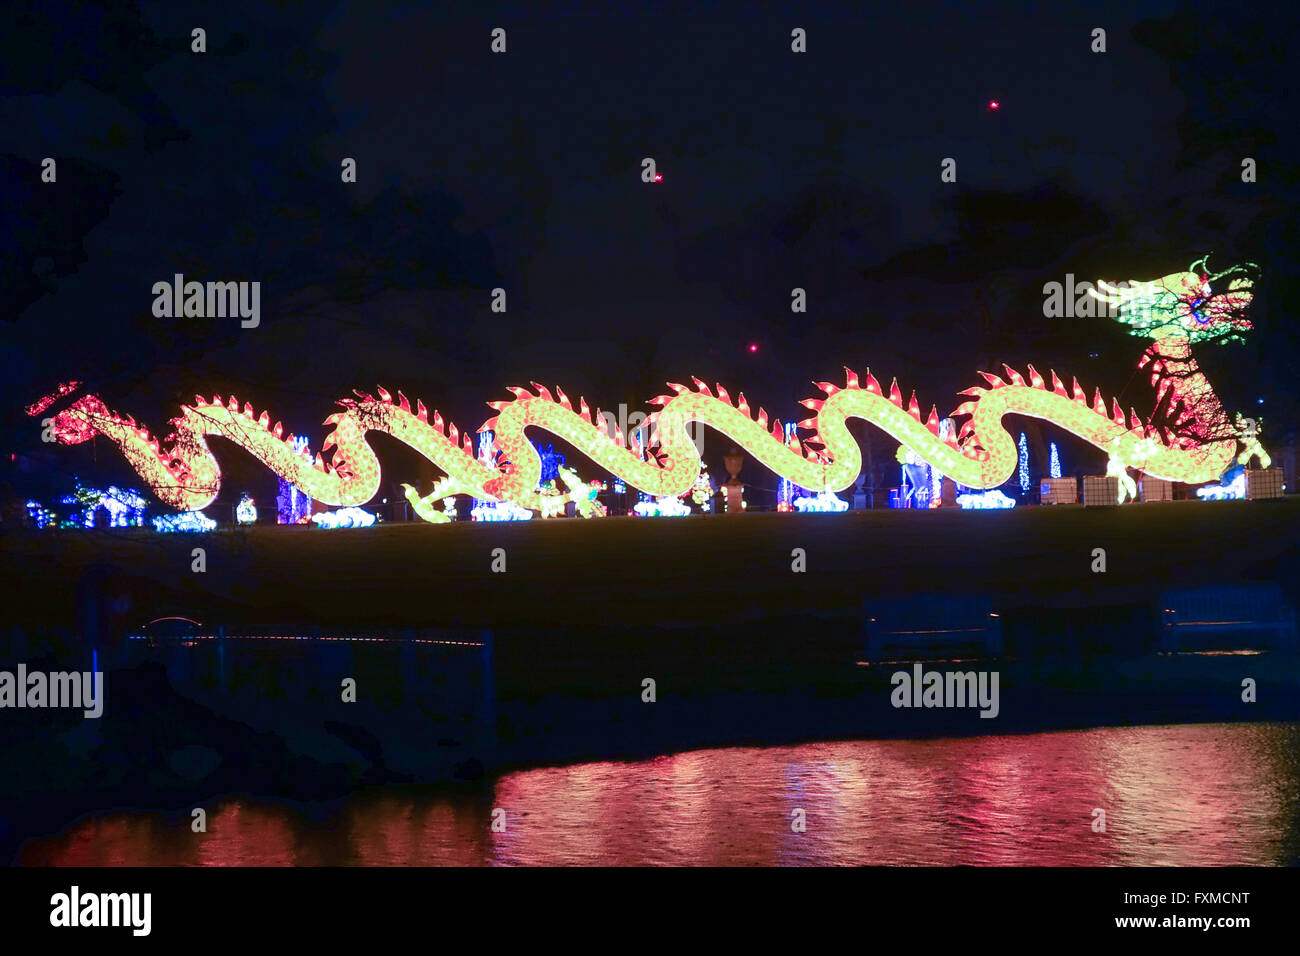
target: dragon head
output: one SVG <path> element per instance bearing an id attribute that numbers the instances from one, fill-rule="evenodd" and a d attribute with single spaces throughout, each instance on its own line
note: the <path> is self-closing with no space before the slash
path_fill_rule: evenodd
<path id="1" fill-rule="evenodd" d="M 51 428 L 54 439 L 63 444 L 74 445 L 90 440 L 96 433 L 88 418 L 109 417 L 108 408 L 94 395 L 86 395 L 49 418 L 47 422 Z M 60 384 L 57 388 L 25 408 L 27 415 L 35 417 L 40 415 L 61 399 L 76 392 L 82 383 L 74 381 Z"/>
<path id="2" fill-rule="evenodd" d="M 1212 341 L 1239 341 L 1254 327 L 1244 314 L 1253 297 L 1253 290 L 1260 269 L 1255 263 L 1243 263 L 1218 272 L 1209 269 L 1208 255 L 1193 263 L 1188 271 L 1173 273 L 1152 281 L 1132 281 L 1118 285 L 1099 282 L 1100 291 L 1093 292 L 1121 322 L 1130 326 L 1132 334 L 1153 339 L 1186 338 L 1193 342 Z"/>

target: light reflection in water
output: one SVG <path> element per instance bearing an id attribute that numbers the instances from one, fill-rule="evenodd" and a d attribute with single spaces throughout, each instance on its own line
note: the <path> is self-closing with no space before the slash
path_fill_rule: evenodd
<path id="1" fill-rule="evenodd" d="M 599 763 L 516 772 L 468 793 L 393 788 L 361 794 L 331 807 L 300 808 L 235 799 L 210 808 L 207 834 L 191 834 L 188 815 L 113 814 L 85 819 L 58 836 L 26 845 L 20 862 L 41 865 L 524 865 L 639 864 L 728 865 L 808 864 L 1181 865 L 1300 863 L 1300 728 L 1298 724 L 1239 724 L 1100 729 L 1080 732 L 915 741 L 856 741 L 688 752 L 637 763 Z M 489 829 L 493 807 L 506 810 L 506 832 Z M 1106 833 L 1092 832 L 1093 808 L 1106 810 Z M 792 810 L 805 810 L 807 832 L 793 832 Z"/>

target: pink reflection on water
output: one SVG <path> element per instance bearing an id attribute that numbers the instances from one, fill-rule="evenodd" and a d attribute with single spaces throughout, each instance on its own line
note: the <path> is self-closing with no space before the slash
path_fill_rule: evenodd
<path id="1" fill-rule="evenodd" d="M 280 805 L 232 801 L 210 808 L 207 834 L 190 833 L 188 817 L 115 813 L 82 821 L 56 837 L 30 842 L 21 852 L 21 863 L 41 865 L 729 865 L 870 864 L 917 865 L 1216 865 L 1296 862 L 1300 806 L 1300 727 L 1294 724 L 1242 724 L 1099 729 L 1079 732 L 917 741 L 850 741 L 767 748 L 733 748 L 691 752 L 634 763 L 599 763 L 524 771 L 504 776 L 491 790 L 469 795 L 394 789 L 362 794 L 311 816 Z M 1094 807 L 1106 810 L 1106 833 L 1092 831 Z M 492 809 L 505 811 L 505 832 L 491 832 Z M 794 811 L 803 810 L 806 832 L 791 828 Z"/>

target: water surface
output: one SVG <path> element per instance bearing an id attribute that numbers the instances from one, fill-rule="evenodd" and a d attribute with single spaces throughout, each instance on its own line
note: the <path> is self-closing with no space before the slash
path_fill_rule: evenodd
<path id="1" fill-rule="evenodd" d="M 304 807 L 234 798 L 208 806 L 208 833 L 191 834 L 188 814 L 107 814 L 84 819 L 56 837 L 28 843 L 18 859 L 36 865 L 522 865 L 627 864 L 742 865 L 799 864 L 1183 865 L 1296 864 L 1300 858 L 1300 723 L 1163 726 L 923 741 L 840 741 L 793 746 L 702 750 L 633 763 L 605 762 L 513 772 L 469 792 L 397 787 L 367 792 L 328 806 Z M 505 832 L 491 832 L 494 808 L 505 810 Z M 1094 808 L 1106 811 L 1106 832 L 1093 832 Z M 804 810 L 806 833 L 791 830 L 795 810 Z"/>

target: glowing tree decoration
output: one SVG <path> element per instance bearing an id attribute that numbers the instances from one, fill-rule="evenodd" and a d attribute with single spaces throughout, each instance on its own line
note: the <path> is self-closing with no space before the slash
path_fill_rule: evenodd
<path id="1" fill-rule="evenodd" d="M 257 521 L 257 511 L 254 499 L 244 494 L 237 505 L 235 514 L 237 523 L 242 524 L 251 524 Z"/>
<path id="2" fill-rule="evenodd" d="M 958 495 L 956 499 L 961 508 L 967 510 L 996 510 L 1013 508 L 1016 501 L 995 488 L 981 492 Z"/>
<path id="3" fill-rule="evenodd" d="M 690 514 L 690 508 L 678 498 L 665 496 L 652 501 L 640 501 L 634 506 L 633 510 L 637 516 L 648 517 L 678 517 Z"/>
<path id="4" fill-rule="evenodd" d="M 509 502 L 482 502 L 473 506 L 471 510 L 471 518 L 475 521 L 522 521 L 531 520 L 534 512 Z"/>
<path id="5" fill-rule="evenodd" d="M 539 452 L 542 464 L 541 473 L 539 479 L 539 487 L 548 483 L 555 483 L 559 476 L 559 470 L 565 463 L 565 457 L 555 452 L 552 445 L 548 444 L 539 448 Z"/>
<path id="6" fill-rule="evenodd" d="M 1058 479 L 1061 477 L 1061 466 L 1057 444 L 1053 441 L 1050 446 L 1049 478 Z"/>
<path id="7" fill-rule="evenodd" d="M 311 522 L 319 527 L 327 529 L 372 527 L 376 521 L 376 516 L 358 507 L 348 507 L 333 511 L 317 513 L 311 516 Z"/>
<path id="8" fill-rule="evenodd" d="M 379 431 L 409 445 L 447 473 L 438 497 L 465 494 L 488 501 L 507 501 L 536 512 L 553 509 L 540 490 L 544 462 L 525 432 L 542 429 L 574 448 L 602 471 L 656 498 L 686 495 L 699 475 L 700 454 L 688 428 L 698 422 L 724 433 L 759 465 L 799 487 L 837 492 L 850 487 L 861 471 L 862 455 L 846 426 L 849 418 L 861 418 L 886 432 L 918 460 L 970 490 L 999 487 L 1017 471 L 1017 443 L 1001 424 L 1008 413 L 1051 422 L 1109 454 L 1120 466 L 1166 480 L 1198 484 L 1216 480 L 1241 452 L 1243 430 L 1228 417 L 1190 351 L 1194 342 L 1237 339 L 1251 326 L 1243 314 L 1253 295 L 1252 265 L 1212 273 L 1202 259 L 1190 270 L 1122 288 L 1102 283 L 1099 295 L 1135 333 L 1151 340 L 1139 364 L 1151 373 L 1157 394 L 1154 412 L 1145 419 L 1096 393 L 1091 401 L 1076 379 L 1069 387 L 1052 372 L 1045 378 L 1030 365 L 1023 374 L 1007 366 L 1006 378 L 982 372 L 986 385 L 967 389 L 952 417 L 963 420 L 956 434 L 941 436 L 937 408 L 925 416 L 914 394 L 906 401 L 896 381 L 884 390 L 874 376 L 848 370 L 844 385 L 818 382 L 822 397 L 803 400 L 811 415 L 798 425 L 807 434 L 790 442 L 780 421 L 771 422 L 765 409 L 752 410 L 745 397 L 695 379 L 693 388 L 672 383 L 672 393 L 652 399 L 659 408 L 647 420 L 656 438 L 643 457 L 581 399 L 575 406 L 562 390 L 512 388 L 513 400 L 490 403 L 496 413 L 482 427 L 493 431 L 499 457 L 489 464 L 477 460 L 472 437 L 398 392 L 358 393 L 325 421 L 331 428 L 312 463 L 306 462 L 283 437 L 281 425 L 234 398 L 197 399 L 172 420 L 175 440 L 165 448 L 132 418 L 110 410 L 96 395 L 84 395 L 53 417 L 53 432 L 58 441 L 75 445 L 101 434 L 116 444 L 158 497 L 176 510 L 201 510 L 213 502 L 220 488 L 220 466 L 206 444 L 210 435 L 229 439 L 314 500 L 336 507 L 368 503 L 380 487 L 380 463 L 365 437 Z M 433 501 L 417 498 L 422 519 L 439 512 Z M 1262 459 L 1257 441 L 1246 450 Z"/>
<path id="9" fill-rule="evenodd" d="M 95 528 L 98 511 L 102 508 L 107 515 L 109 527 L 139 526 L 143 524 L 143 513 L 147 505 L 146 499 L 135 489 L 122 490 L 113 485 L 103 491 L 77 484 L 73 494 L 61 498 L 60 503 L 80 505 L 80 510 L 73 513 L 65 524 L 69 527 Z"/>
<path id="10" fill-rule="evenodd" d="M 311 497 L 281 476 L 277 498 L 277 524 L 303 524 L 309 521 L 311 513 Z M 302 436 L 291 436 L 294 451 L 310 463 L 312 459 L 307 438 Z"/>
<path id="11" fill-rule="evenodd" d="M 831 492 L 823 491 L 814 496 L 801 496 L 794 499 L 793 505 L 795 510 L 802 513 L 824 512 L 831 513 L 847 512 L 849 506 L 848 502 L 839 498 Z"/>
<path id="12" fill-rule="evenodd" d="M 176 514 L 156 517 L 152 519 L 153 526 L 157 532 L 164 533 L 187 532 L 207 532 L 216 528 L 217 523 L 200 512 L 181 512 Z"/>
<path id="13" fill-rule="evenodd" d="M 29 516 L 34 525 L 41 530 L 52 526 L 57 527 L 57 515 L 34 500 L 29 500 L 26 505 Z"/>
<path id="14" fill-rule="evenodd" d="M 1025 433 L 1021 431 L 1018 442 L 1018 469 L 1019 483 L 1022 493 L 1027 493 L 1030 487 L 1029 458 L 1027 439 Z"/>

